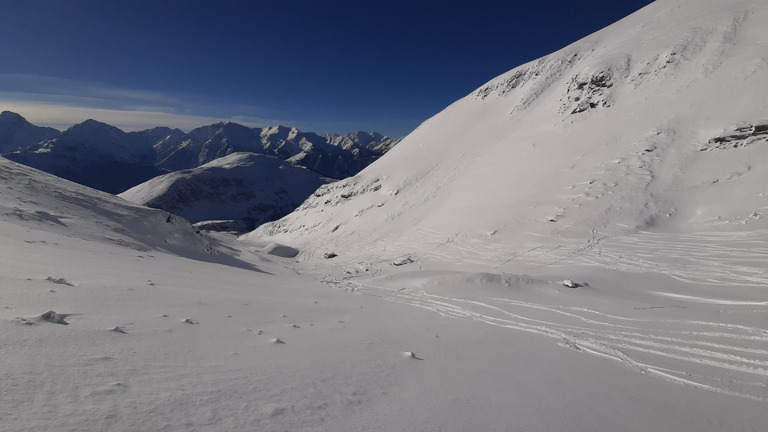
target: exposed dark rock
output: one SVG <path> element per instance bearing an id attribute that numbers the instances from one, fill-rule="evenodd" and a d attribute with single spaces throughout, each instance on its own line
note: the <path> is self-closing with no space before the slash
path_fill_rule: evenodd
<path id="1" fill-rule="evenodd" d="M 761 124 L 755 125 L 750 124 L 743 126 L 735 127 L 731 132 L 709 139 L 708 143 L 699 148 L 700 151 L 725 150 L 728 149 L 734 149 L 748 146 L 760 141 L 768 142 L 768 124 Z"/>

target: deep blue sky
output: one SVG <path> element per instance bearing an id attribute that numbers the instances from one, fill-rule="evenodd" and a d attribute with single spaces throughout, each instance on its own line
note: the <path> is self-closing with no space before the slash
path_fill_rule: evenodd
<path id="1" fill-rule="evenodd" d="M 647 0 L 492 1 L 306 0 L 235 1 L 105 0 L 0 0 L 0 110 L 16 110 L 35 123 L 64 127 L 91 117 L 131 130 L 157 125 L 178 126 L 185 130 L 220 120 L 231 120 L 254 126 L 285 124 L 312 131 L 345 133 L 356 130 L 374 130 L 393 136 L 403 136 L 431 116 L 499 74 L 565 46 L 651 3 Z"/>

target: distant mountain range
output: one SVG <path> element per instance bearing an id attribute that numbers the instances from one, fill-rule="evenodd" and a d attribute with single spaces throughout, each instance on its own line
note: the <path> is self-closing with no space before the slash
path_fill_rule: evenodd
<path id="1" fill-rule="evenodd" d="M 122 196 L 136 203 L 178 214 L 193 222 L 210 221 L 203 225 L 208 229 L 248 230 L 289 213 L 321 185 L 354 175 L 395 146 L 401 140 L 370 132 L 357 132 L 346 135 L 321 135 L 286 127 L 251 128 L 234 123 L 220 123 L 198 128 L 188 133 L 164 126 L 137 132 L 125 132 L 115 127 L 93 120 L 87 120 L 64 131 L 32 125 L 19 114 L 5 111 L 0 114 L 0 148 L 6 158 L 78 183 L 113 194 L 125 192 Z"/>
<path id="2" fill-rule="evenodd" d="M 9 159 L 106 192 L 117 194 L 159 175 L 178 170 L 194 168 L 232 153 L 245 152 L 273 156 L 295 166 L 305 167 L 325 177 L 340 179 L 354 175 L 385 153 L 401 140 L 372 132 L 357 132 L 347 135 L 317 134 L 283 126 L 260 128 L 252 128 L 234 123 L 220 123 L 198 128 L 186 133 L 178 129 L 161 127 L 135 132 L 125 132 L 115 127 L 93 120 L 87 120 L 63 132 L 54 129 L 34 126 L 18 114 L 6 111 L 0 113 L 0 151 Z"/>
<path id="3" fill-rule="evenodd" d="M 21 150 L 40 142 L 58 137 L 62 133 L 54 128 L 36 126 L 28 122 L 25 118 L 18 114 L 9 111 L 0 112 L 0 154 Z"/>

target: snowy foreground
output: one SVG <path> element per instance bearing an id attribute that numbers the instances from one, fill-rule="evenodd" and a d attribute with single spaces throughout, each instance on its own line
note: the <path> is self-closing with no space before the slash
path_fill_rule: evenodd
<path id="1" fill-rule="evenodd" d="M 600 269 L 583 265 L 530 265 L 526 276 L 500 272 L 479 264 L 454 265 L 435 260 L 383 262 L 355 266 L 332 260 L 307 262 L 293 257 L 291 248 L 243 242 L 211 243 L 222 253 L 210 255 L 210 244 L 180 220 L 0 159 L 3 182 L 0 204 L 0 358 L 0 420 L 3 431 L 166 430 L 178 431 L 301 430 L 454 431 L 466 430 L 503 431 L 763 431 L 768 421 L 768 308 L 747 282 L 725 287 L 688 283 L 662 274 Z M 633 249 L 640 257 L 647 248 L 699 258 L 719 256 L 729 264 L 690 271 L 701 278 L 736 267 L 733 276 L 765 261 L 768 243 L 742 238 L 749 249 L 730 249 L 717 238 L 685 237 L 685 242 L 652 236 L 604 241 L 603 256 Z M 567 277 L 583 285 L 571 289 L 561 283 Z M 749 280 L 764 287 L 764 276 L 754 275 Z M 688 264 L 665 264 L 684 273 Z"/>

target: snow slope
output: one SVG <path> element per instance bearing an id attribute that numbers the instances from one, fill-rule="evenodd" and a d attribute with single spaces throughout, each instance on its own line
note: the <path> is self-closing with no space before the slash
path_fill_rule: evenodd
<path id="1" fill-rule="evenodd" d="M 119 196 L 135 203 L 161 209 L 182 217 L 194 223 L 212 220 L 248 220 L 251 229 L 267 221 L 274 220 L 290 212 L 327 180 L 310 170 L 293 166 L 279 158 L 251 153 L 233 153 L 193 169 L 178 171 L 157 177 L 123 192 Z"/>
<path id="2" fill-rule="evenodd" d="M 764 401 L 766 397 L 766 352 L 761 345 L 766 336 L 768 239 L 768 167 L 760 162 L 768 159 L 768 67 L 768 4 L 762 1 L 660 0 L 619 22 L 557 52 L 497 77 L 429 120 L 386 155 L 353 178 L 321 187 L 293 213 L 242 237 L 241 242 L 278 242 L 297 248 L 301 265 L 337 286 L 489 325 L 547 336 L 582 353 L 620 363 L 647 376 L 708 391 Z M 576 287 L 568 296 L 528 287 L 542 281 Z M 571 323 L 550 318 L 565 315 Z"/>
<path id="3" fill-rule="evenodd" d="M 594 288 L 569 289 L 555 281 L 508 274 L 428 271 L 396 274 L 385 268 L 379 280 L 351 272 L 342 280 L 315 280 L 310 269 L 283 257 L 286 246 L 218 242 L 196 234 L 183 221 L 0 159 L 0 243 L 0 357 L 0 409 L 4 431 L 161 430 L 207 431 L 438 430 L 700 431 L 705 430 L 762 431 L 768 418 L 765 412 L 766 330 L 754 326 L 764 322 L 765 306 L 700 303 L 695 309 L 684 299 L 616 301 L 616 283 L 636 284 L 624 274 L 592 277 Z M 690 375 L 663 380 L 674 372 L 645 363 L 663 349 L 669 349 L 668 367 L 689 364 Z M 704 371 L 716 390 L 680 383 L 701 381 Z"/>
<path id="4" fill-rule="evenodd" d="M 13 222 L 21 230 L 65 232 L 67 236 L 83 241 L 98 242 L 118 245 L 136 251 L 159 250 L 209 260 L 219 261 L 218 252 L 213 245 L 193 229 L 188 222 L 163 211 L 151 209 L 133 204 L 109 194 L 91 189 L 7 160 L 0 157 L 0 174 L 2 193 L 0 208 L 4 220 Z"/>
<path id="5" fill-rule="evenodd" d="M 296 245 L 309 253 L 316 248 L 343 248 L 353 257 L 368 249 L 387 250 L 386 256 L 454 248 L 451 239 L 459 238 L 487 249 L 487 255 L 500 262 L 536 243 L 565 244 L 559 249 L 566 254 L 584 246 L 595 234 L 632 234 L 647 230 L 655 232 L 759 232 L 766 229 L 768 167 L 757 162 L 768 157 L 768 101 L 763 92 L 768 86 L 767 9 L 764 1 L 735 2 L 660 0 L 616 24 L 556 52 L 497 77 L 427 121 L 388 154 L 355 177 L 323 187 L 289 217 L 259 229 L 253 236 Z M 729 136 L 739 138 L 730 145 L 715 145 Z"/>

